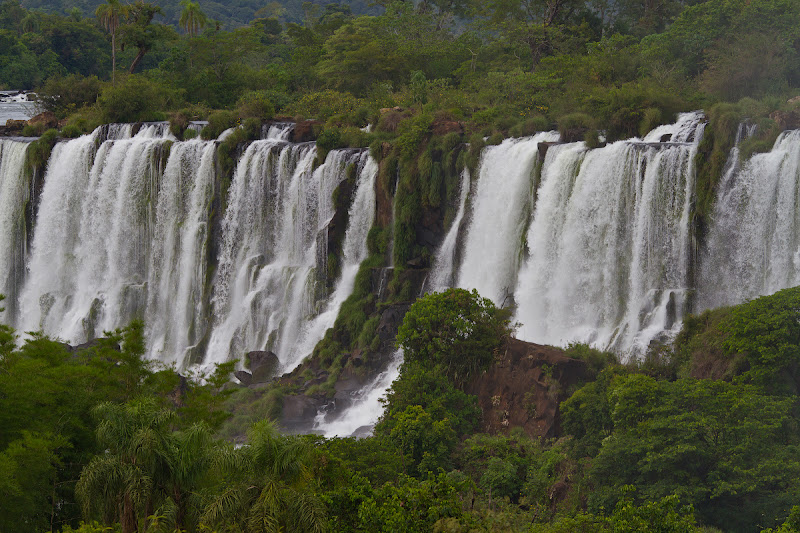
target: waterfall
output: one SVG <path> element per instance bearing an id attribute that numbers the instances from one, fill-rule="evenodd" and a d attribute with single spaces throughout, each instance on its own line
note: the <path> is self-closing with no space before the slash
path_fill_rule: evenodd
<path id="1" fill-rule="evenodd" d="M 545 160 L 540 191 L 527 239 L 529 257 L 521 270 L 515 296 L 518 306 L 515 319 L 522 324 L 518 334 L 521 339 L 556 345 L 583 342 L 625 353 L 642 353 L 652 340 L 665 332 L 675 332 L 686 309 L 689 278 L 691 237 L 690 212 L 694 186 L 694 157 L 702 130 L 701 115 L 694 113 L 682 115 L 675 125 L 658 128 L 641 142 L 636 139 L 617 142 L 590 152 L 580 143 L 550 148 Z M 665 134 L 670 134 L 671 143 L 656 143 Z"/>
<path id="2" fill-rule="evenodd" d="M 264 131 L 266 139 L 252 142 L 239 160 L 228 196 L 219 197 L 220 181 L 216 173 L 216 147 L 232 130 L 225 131 L 217 141 L 176 141 L 167 123 L 145 123 L 137 130 L 130 124 L 108 124 L 81 138 L 56 143 L 47 166 L 24 280 L 17 272 L 24 253 L 24 209 L 28 192 L 23 170 L 27 144 L 5 139 L 0 146 L 0 197 L 8 231 L 0 242 L 6 291 L 12 296 L 19 292 L 16 326 L 21 331 L 42 331 L 74 345 L 143 317 L 149 357 L 183 368 L 193 364 L 211 365 L 259 348 L 277 351 L 286 369 L 296 367 L 333 324 L 342 302 L 351 294 L 360 262 L 367 256 L 366 237 L 374 219 L 377 164 L 364 150 L 335 150 L 314 170 L 316 151 L 313 143 L 291 144 L 286 141 L 294 125 L 277 124 Z M 330 297 L 326 298 L 327 229 L 334 214 L 333 191 L 347 177 L 349 165 L 355 165 L 356 188 L 343 243 L 341 274 Z M 212 214 L 220 202 L 225 209 L 219 225 L 219 235 L 212 235 Z"/>
<path id="3" fill-rule="evenodd" d="M 104 142 L 95 154 L 96 133 L 56 146 L 47 168 L 29 264 L 29 276 L 21 296 L 21 314 L 18 329 L 25 331 L 39 330 L 71 342 L 83 341 L 144 316 L 148 255 L 151 238 L 152 204 L 149 200 L 157 195 L 163 139 L 153 137 L 151 128 L 143 128 L 141 134 L 127 139 Z"/>
<path id="4" fill-rule="evenodd" d="M 427 284 L 427 290 L 431 292 L 441 291 L 453 285 L 454 270 L 456 259 L 457 243 L 459 231 L 466 208 L 466 203 L 470 188 L 470 175 L 469 170 L 465 168 L 462 172 L 461 178 L 459 207 L 455 217 L 439 249 L 436 254 L 429 280 Z"/>
<path id="5" fill-rule="evenodd" d="M 8 139 L 0 139 L 0 224 L 3 228 L 0 238 L 0 293 L 8 298 L 0 305 L 8 310 L 6 316 L 14 317 L 15 312 L 18 286 L 24 274 L 25 243 L 25 205 L 29 198 L 30 185 L 25 175 L 25 161 L 29 143 Z"/>
<path id="6" fill-rule="evenodd" d="M 295 125 L 292 123 L 276 123 L 262 126 L 261 137 L 263 139 L 270 139 L 288 142 L 292 132 L 294 131 Z"/>
<path id="7" fill-rule="evenodd" d="M 158 199 L 148 275 L 147 334 L 151 357 L 170 363 L 187 364 L 203 355 L 186 352 L 196 347 L 205 334 L 207 308 L 204 296 L 208 254 L 209 220 L 215 184 L 215 158 L 216 142 L 191 141 L 173 144 L 161 183 Z"/>
<path id="8" fill-rule="evenodd" d="M 740 166 L 729 164 L 729 170 L 720 182 L 707 239 L 700 256 L 700 272 L 697 289 L 697 309 L 701 310 L 724 305 L 732 305 L 755 297 L 800 284 L 800 213 L 798 179 L 800 175 L 800 130 L 782 132 L 770 152 L 754 155 Z"/>
<path id="9" fill-rule="evenodd" d="M 239 161 L 227 196 L 219 197 L 220 182 L 216 173 L 216 141 L 175 141 L 166 123 L 142 124 L 136 132 L 131 125 L 108 124 L 83 137 L 57 143 L 47 166 L 24 284 L 20 292 L 17 329 L 42 332 L 74 344 L 82 342 L 143 317 L 149 357 L 183 368 L 193 364 L 211 365 L 259 348 L 277 351 L 286 370 L 297 365 L 332 326 L 341 305 L 352 291 L 357 270 L 367 254 L 366 237 L 375 217 L 375 183 L 378 167 L 365 150 L 334 150 L 318 168 L 312 168 L 317 153 L 313 143 L 292 144 L 285 141 L 294 125 L 278 124 L 265 131 L 266 139 L 251 143 Z M 349 165 L 355 166 L 355 190 L 343 241 L 341 274 L 327 298 L 327 231 L 334 214 L 333 192 L 348 174 Z M 1 201 L 21 212 L 26 202 L 14 198 L 27 193 L 23 172 L 25 143 L 3 140 Z M 3 243 L 4 272 L 14 275 L 12 242 L 26 232 L 15 228 Z M 224 209 L 217 234 L 212 234 L 212 213 L 221 202 Z M 25 217 L 7 210 L 8 226 Z"/>
<path id="10" fill-rule="evenodd" d="M 471 220 L 466 233 L 462 262 L 458 275 L 458 286 L 470 289 L 476 288 L 483 297 L 491 299 L 498 305 L 502 305 L 513 292 L 520 261 L 520 243 L 532 202 L 535 166 L 538 161 L 538 142 L 558 141 L 558 133 L 546 132 L 527 138 L 505 140 L 502 144 L 485 149 L 481 159 L 477 187 L 473 198 Z"/>
<path id="11" fill-rule="evenodd" d="M 267 348 L 277 354 L 284 370 L 293 368 L 306 353 L 297 353 L 297 344 L 307 332 L 307 324 L 319 311 L 315 294 L 319 234 L 326 229 L 333 215 L 332 193 L 345 177 L 347 167 L 350 163 L 370 168 L 360 174 L 374 174 L 376 169 L 364 153 L 345 150 L 330 151 L 323 165 L 312 171 L 316 150 L 312 145 L 294 145 L 268 139 L 252 143 L 239 161 L 222 226 L 223 235 L 213 299 L 214 324 L 206 363 L 226 361 L 230 354 L 240 357 L 250 350 Z M 343 269 L 342 283 L 350 287 L 345 293 L 334 291 L 334 302 L 346 298 L 353 286 Z M 374 213 L 374 192 L 369 190 L 372 208 L 365 204 L 364 208 Z M 361 233 L 359 246 L 365 246 L 367 228 Z M 263 191 L 256 196 L 252 190 Z M 346 257 L 344 267 L 350 266 Z"/>
<path id="12" fill-rule="evenodd" d="M 181 368 L 240 358 L 250 350 L 271 350 L 278 355 L 283 372 L 297 367 L 334 323 L 343 302 L 352 293 L 358 268 L 367 255 L 366 236 L 375 219 L 377 163 L 363 150 L 332 150 L 317 168 L 314 143 L 289 143 L 293 124 L 272 124 L 241 153 L 231 180 L 217 175 L 216 152 L 220 141 L 176 141 L 166 123 L 104 125 L 82 138 L 58 141 L 47 164 L 32 231 L 25 227 L 31 193 L 25 163 L 27 143 L 12 139 L 0 139 L 0 209 L 6 230 L 0 241 L 1 289 L 7 296 L 8 318 L 19 331 L 38 331 L 77 344 L 143 317 L 150 357 Z M 800 283 L 800 188 L 800 131 L 783 132 L 771 151 L 740 162 L 737 146 L 729 155 L 702 247 L 694 254 L 694 159 L 703 130 L 703 115 L 691 112 L 645 136 L 589 149 L 582 143 L 554 144 L 541 159 L 540 143 L 557 140 L 553 131 L 486 147 L 475 175 L 463 172 L 457 212 L 437 251 L 426 289 L 435 291 L 451 286 L 466 287 L 513 309 L 522 339 L 559 345 L 577 341 L 638 355 L 654 340 L 675 334 L 685 312 L 730 304 Z M 350 175 L 355 181 L 343 236 L 338 279 L 327 279 L 328 230 L 334 220 L 333 192 Z M 387 384 L 379 379 L 365 390 L 347 416 L 360 427 Z M 389 276 L 385 269 L 378 280 L 381 292 Z M 752 133 L 752 127 L 741 126 L 739 140 Z M 321 418 L 320 430 L 336 431 Z"/>
<path id="13" fill-rule="evenodd" d="M 295 345 L 289 347 L 290 351 L 286 360 L 282 362 L 286 369 L 293 369 L 310 353 L 329 328 L 333 327 L 341 306 L 353 291 L 356 276 L 362 262 L 367 256 L 367 235 L 374 222 L 376 205 L 375 190 L 375 180 L 378 173 L 378 164 L 364 151 L 356 163 L 361 167 L 352 204 L 349 211 L 349 218 L 342 250 L 342 265 L 341 272 L 334 291 L 327 304 L 325 310 L 305 325 Z"/>
<path id="14" fill-rule="evenodd" d="M 354 436 L 363 436 L 371 432 L 383 412 L 383 406 L 381 402 L 394 381 L 398 378 L 403 360 L 403 351 L 399 349 L 393 355 L 388 367 L 382 372 L 369 384 L 362 389 L 350 407 L 340 416 L 332 420 L 327 420 L 325 411 L 320 411 L 315 418 L 314 430 L 320 432 L 327 438 Z"/>

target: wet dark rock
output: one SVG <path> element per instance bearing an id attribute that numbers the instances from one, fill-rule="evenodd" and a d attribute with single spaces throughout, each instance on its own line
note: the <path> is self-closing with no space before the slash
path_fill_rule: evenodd
<path id="1" fill-rule="evenodd" d="M 539 159 L 543 161 L 549 148 L 556 145 L 565 144 L 562 142 L 539 142 L 537 147 L 539 154 Z"/>
<path id="2" fill-rule="evenodd" d="M 7 132 L 16 132 L 20 131 L 27 125 L 27 121 L 23 120 L 18 120 L 10 119 L 6 121 L 5 128 Z"/>
<path id="3" fill-rule="evenodd" d="M 253 351 L 247 353 L 245 357 L 246 365 L 250 370 L 251 376 L 251 385 L 265 383 L 271 380 L 275 375 L 279 366 L 279 360 L 276 354 L 270 351 Z"/>
<path id="4" fill-rule="evenodd" d="M 298 121 L 290 136 L 290 141 L 296 143 L 307 142 L 316 140 L 316 138 L 322 125 L 321 121 L 313 120 Z"/>
<path id="5" fill-rule="evenodd" d="M 239 370 L 234 372 L 234 376 L 245 386 L 250 386 L 252 383 L 252 376 L 248 371 Z"/>
<path id="6" fill-rule="evenodd" d="M 434 135 L 442 136 L 451 133 L 464 134 L 464 123 L 451 120 L 435 120 L 432 126 L 432 128 Z"/>
<path id="7" fill-rule="evenodd" d="M 398 329 L 404 317 L 410 306 L 409 304 L 396 304 L 388 307 L 382 311 L 380 320 L 377 328 L 377 332 L 382 343 L 394 341 Z"/>
<path id="8" fill-rule="evenodd" d="M 423 268 L 424 266 L 424 262 L 422 258 L 420 257 L 415 257 L 407 262 L 407 266 L 408 266 L 412 268 Z"/>
<path id="9" fill-rule="evenodd" d="M 795 110 L 790 111 L 775 111 L 770 114 L 770 118 L 776 123 L 781 130 L 800 129 L 800 113 Z"/>
<path id="10" fill-rule="evenodd" d="M 283 397 L 283 403 L 281 417 L 281 425 L 289 430 L 310 427 L 317 412 L 321 406 L 320 402 L 313 398 L 303 395 L 288 395 Z"/>
<path id="11" fill-rule="evenodd" d="M 105 339 L 103 338 L 97 338 L 86 342 L 73 346 L 66 344 L 65 345 L 69 351 L 73 353 L 77 353 L 93 349 L 99 347 Z M 112 347 L 114 350 L 120 352 L 121 348 L 119 344 L 114 344 Z"/>

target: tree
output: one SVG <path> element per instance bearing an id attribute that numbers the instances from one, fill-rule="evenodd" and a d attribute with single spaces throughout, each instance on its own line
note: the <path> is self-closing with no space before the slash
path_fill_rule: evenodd
<path id="1" fill-rule="evenodd" d="M 580 0 L 493 0 L 487 2 L 484 11 L 488 16 L 492 24 L 506 34 L 509 40 L 518 40 L 526 44 L 531 54 L 532 65 L 531 70 L 535 70 L 542 58 L 554 51 L 555 45 L 563 32 L 563 26 L 571 17 L 580 4 Z"/>
<path id="2" fill-rule="evenodd" d="M 102 4 L 97 7 L 95 11 L 95 15 L 103 27 L 111 34 L 112 40 L 112 84 L 115 84 L 116 58 L 116 33 L 121 24 L 121 20 L 127 16 L 128 11 L 128 7 L 121 4 L 119 0 L 107 0 L 107 4 Z"/>
<path id="3" fill-rule="evenodd" d="M 248 433 L 248 445 L 235 450 L 231 447 L 221 453 L 217 463 L 220 473 L 227 481 L 209 498 L 201 518 L 201 523 L 211 527 L 233 526 L 252 533 L 269 533 L 281 531 L 320 532 L 325 530 L 325 518 L 324 507 L 311 491 L 313 478 L 310 469 L 311 451 L 306 442 L 298 438 L 281 435 L 271 422 L 265 420 L 254 424 Z"/>
<path id="4" fill-rule="evenodd" d="M 199 3 L 191 0 L 181 0 L 179 4 L 183 7 L 178 24 L 192 37 L 196 36 L 200 29 L 206 25 L 207 21 L 207 17 L 200 8 Z"/>
<path id="5" fill-rule="evenodd" d="M 639 374 L 615 377 L 608 390 L 608 408 L 614 429 L 602 442 L 598 455 L 593 459 L 588 478 L 593 488 L 588 502 L 590 509 L 612 508 L 624 494 L 626 485 L 635 486 L 639 501 L 655 501 L 674 494 L 685 504 L 693 505 L 703 523 L 734 532 L 755 530 L 759 524 L 774 523 L 800 496 L 800 460 L 797 453 L 796 418 L 792 415 L 793 399 L 765 395 L 754 386 L 707 380 L 682 379 L 672 382 L 661 381 Z"/>
<path id="6" fill-rule="evenodd" d="M 489 299 L 480 297 L 475 289 L 471 292 L 462 289 L 449 289 L 441 293 L 428 294 L 414 303 L 406 314 L 397 334 L 397 345 L 403 348 L 406 360 L 419 362 L 426 366 L 440 365 L 445 373 L 458 384 L 463 384 L 491 363 L 494 350 L 499 347 L 505 337 L 510 334 L 512 329 L 509 324 L 509 311 L 497 308 Z"/>
<path id="7" fill-rule="evenodd" d="M 127 46 L 134 46 L 139 50 L 129 68 L 129 72 L 133 73 L 145 55 L 157 42 L 165 40 L 175 35 L 174 31 L 169 27 L 162 24 L 151 24 L 155 15 L 164 15 L 161 7 L 142 0 L 138 0 L 133 4 L 129 6 L 128 23 L 121 28 L 122 51 Z"/>
<path id="8" fill-rule="evenodd" d="M 60 436 L 35 434 L 25 431 L 20 439 L 13 441 L 0 455 L 0 531 L 14 531 L 22 533 L 52 530 L 54 511 L 57 502 L 51 500 L 58 477 L 58 471 L 62 466 L 57 449 L 66 446 L 66 439 Z"/>
<path id="9" fill-rule="evenodd" d="M 169 425 L 174 417 L 174 412 L 159 408 L 154 399 L 148 398 L 123 405 L 108 403 L 99 404 L 94 410 L 95 415 L 100 421 L 96 433 L 98 443 L 105 453 L 95 456 L 83 470 L 76 488 L 76 493 L 87 518 L 99 511 L 106 522 L 117 521 L 121 523 L 123 533 L 138 532 L 138 517 L 151 515 L 155 504 L 155 493 L 159 479 L 169 472 L 170 460 L 173 445 Z"/>

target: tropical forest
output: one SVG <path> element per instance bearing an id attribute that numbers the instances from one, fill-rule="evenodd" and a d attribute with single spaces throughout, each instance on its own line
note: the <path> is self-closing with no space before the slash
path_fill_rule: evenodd
<path id="1" fill-rule="evenodd" d="M 0 533 L 496 533 L 800 533 L 800 0 L 0 0 Z"/>

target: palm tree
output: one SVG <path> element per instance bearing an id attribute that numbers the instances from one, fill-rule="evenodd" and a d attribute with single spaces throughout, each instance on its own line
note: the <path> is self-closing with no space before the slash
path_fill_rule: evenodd
<path id="1" fill-rule="evenodd" d="M 121 19 L 127 17 L 127 6 L 122 5 L 119 0 L 107 0 L 107 4 L 102 4 L 97 7 L 95 14 L 101 25 L 111 34 L 112 40 L 112 84 L 115 84 L 116 56 L 116 33 L 121 23 Z"/>
<path id="2" fill-rule="evenodd" d="M 198 488 L 211 468 L 219 450 L 219 442 L 214 440 L 210 428 L 205 424 L 199 423 L 191 426 L 185 430 L 174 434 L 175 446 L 169 460 L 169 471 L 163 484 L 165 499 L 155 515 L 168 517 L 172 531 L 195 530 L 199 511 L 202 507 Z"/>
<path id="3" fill-rule="evenodd" d="M 92 412 L 100 421 L 96 433 L 98 443 L 105 452 L 95 456 L 83 470 L 76 486 L 76 493 L 87 519 L 98 511 L 107 523 L 120 521 L 123 533 L 138 533 L 139 518 L 142 514 L 151 516 L 157 487 L 169 471 L 170 459 L 174 454 L 174 444 L 169 425 L 175 416 L 174 412 L 159 408 L 152 398 L 130 402 L 124 405 L 105 403 L 98 405 Z"/>
<path id="4" fill-rule="evenodd" d="M 181 0 L 180 4 L 183 8 L 179 21 L 179 25 L 191 36 L 195 36 L 199 31 L 199 29 L 205 26 L 207 22 L 207 17 L 202 11 L 198 3 L 191 0 Z"/>
<path id="5" fill-rule="evenodd" d="M 229 481 L 210 497 L 201 519 L 202 524 L 219 527 L 232 525 L 249 533 L 275 533 L 280 531 L 309 532 L 317 533 L 325 530 L 325 517 L 323 505 L 312 493 L 311 486 L 313 479 L 309 468 L 311 449 L 298 438 L 281 435 L 269 421 L 262 421 L 255 424 L 248 433 L 248 444 L 237 450 L 229 447 L 219 456 L 218 467 L 223 477 Z"/>

